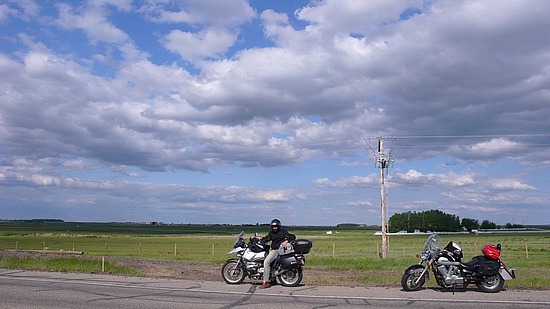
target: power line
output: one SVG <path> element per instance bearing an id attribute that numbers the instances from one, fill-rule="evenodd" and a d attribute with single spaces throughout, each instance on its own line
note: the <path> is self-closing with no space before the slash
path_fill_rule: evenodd
<path id="1" fill-rule="evenodd" d="M 482 138 L 517 137 L 550 137 L 550 133 L 536 133 L 534 134 L 483 134 L 461 135 L 399 135 L 387 136 L 388 138 L 401 139 L 441 139 L 464 138 Z"/>

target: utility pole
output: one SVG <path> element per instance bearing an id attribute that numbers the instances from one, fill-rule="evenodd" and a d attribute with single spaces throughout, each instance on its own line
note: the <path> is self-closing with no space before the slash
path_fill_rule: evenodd
<path id="1" fill-rule="evenodd" d="M 380 168 L 380 174 L 381 196 L 381 205 L 382 223 L 381 227 L 382 231 L 382 257 L 383 259 L 387 258 L 388 247 L 387 242 L 387 208 L 386 199 L 385 176 L 385 171 L 388 167 L 388 160 L 384 157 L 383 143 L 383 139 L 379 137 L 378 144 L 378 164 Z"/>
<path id="2" fill-rule="evenodd" d="M 394 161 L 393 158 L 392 151 L 395 144 L 390 144 L 389 150 L 384 150 L 384 137 L 377 137 L 377 148 L 373 143 L 368 146 L 372 155 L 372 159 L 376 168 L 380 168 L 380 184 L 381 206 L 381 219 L 382 223 L 381 227 L 382 239 L 382 258 L 387 258 L 387 254 L 389 250 L 388 239 L 387 234 L 388 230 L 387 223 L 387 203 L 386 180 L 387 170 L 392 166 Z M 368 139 L 372 141 L 373 139 Z"/>

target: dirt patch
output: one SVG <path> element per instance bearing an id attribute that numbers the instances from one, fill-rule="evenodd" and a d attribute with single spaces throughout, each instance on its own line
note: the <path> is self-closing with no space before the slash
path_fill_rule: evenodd
<path id="1" fill-rule="evenodd" d="M 138 270 L 140 276 L 149 277 L 175 278 L 192 280 L 207 281 L 222 281 L 221 272 L 221 265 L 214 263 L 204 263 L 180 261 L 158 261 L 144 260 L 133 258 L 110 258 L 109 261 L 121 266 L 128 266 Z M 303 284 L 314 285 L 349 286 L 354 286 L 377 285 L 367 283 L 365 277 L 373 274 L 373 271 L 339 270 L 330 270 L 322 266 L 306 266 L 304 269 L 304 275 Z M 382 275 L 378 270 L 376 277 L 396 277 L 395 284 L 383 284 L 383 286 L 392 286 L 396 287 L 400 286 L 401 272 L 386 271 Z"/>

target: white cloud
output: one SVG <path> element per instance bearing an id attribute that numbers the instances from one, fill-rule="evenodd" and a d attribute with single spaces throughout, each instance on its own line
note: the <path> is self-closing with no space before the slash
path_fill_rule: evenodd
<path id="1" fill-rule="evenodd" d="M 288 192 L 287 192 L 283 190 L 268 190 L 270 191 L 265 191 L 255 192 L 251 194 L 250 195 L 251 198 L 269 202 L 287 202 L 291 200 L 292 199 L 288 196 Z"/>
<path id="2" fill-rule="evenodd" d="M 518 153 L 523 148 L 521 144 L 517 142 L 511 141 L 505 138 L 494 138 L 490 140 L 485 142 L 481 142 L 469 145 L 460 145 L 452 146 L 450 150 L 451 153 L 460 158 L 489 158 L 500 157 Z"/>
<path id="3" fill-rule="evenodd" d="M 174 30 L 167 34 L 165 38 L 166 41 L 165 46 L 168 50 L 178 53 L 182 58 L 192 62 L 196 62 L 205 57 L 213 57 L 218 58 L 218 56 L 223 54 L 235 41 L 238 34 L 221 28 L 212 28 L 212 27 L 197 33 L 185 32 L 178 30 Z"/>
<path id="4" fill-rule="evenodd" d="M 370 201 L 351 201 L 353 202 L 349 202 L 348 205 L 355 206 L 366 207 L 370 207 L 374 206 L 372 202 Z"/>
<path id="5" fill-rule="evenodd" d="M 201 60 L 211 58 L 219 59 L 237 40 L 240 26 L 252 20 L 256 14 L 246 1 L 223 0 L 211 1 L 213 0 L 199 1 L 190 0 L 179 3 L 149 3 L 142 6 L 139 11 L 145 14 L 147 19 L 158 23 L 180 23 L 189 25 L 190 30 L 173 29 L 163 36 L 163 44 L 165 48 L 177 54 L 185 60 L 200 65 Z"/>
<path id="6" fill-rule="evenodd" d="M 410 170 L 405 173 L 393 173 L 390 182 L 413 184 L 414 185 L 433 186 L 454 187 L 458 187 L 474 185 L 476 181 L 474 174 L 470 173 L 457 174 L 454 172 L 450 172 L 447 174 L 424 174 L 418 171 L 414 170 Z"/>
<path id="7" fill-rule="evenodd" d="M 59 11 L 59 18 L 57 23 L 60 27 L 71 30 L 75 29 L 79 29 L 85 32 L 92 44 L 96 44 L 97 42 L 118 43 L 123 43 L 129 39 L 128 35 L 109 21 L 107 17 L 109 12 L 104 5 L 107 4 L 115 4 L 115 1 L 104 1 L 96 6 L 89 6 L 77 8 L 76 9 L 67 4 L 63 3 L 57 4 Z M 122 6 L 118 8 L 126 8 L 127 4 Z M 123 4 L 129 1 L 123 1 L 122 0 Z"/>
<path id="8" fill-rule="evenodd" d="M 501 190 L 536 190 L 536 188 L 530 185 L 523 183 L 522 182 L 515 179 L 508 179 L 504 178 L 504 179 L 500 178 L 502 179 L 492 179 L 488 181 L 488 185 L 496 189 Z"/>
<path id="9" fill-rule="evenodd" d="M 363 177 L 359 176 L 355 176 L 348 178 L 332 181 L 327 178 L 321 178 L 314 180 L 314 184 L 320 187 L 335 188 L 340 188 L 363 187 L 369 187 L 373 185 L 378 183 L 379 181 L 375 175 L 369 175 L 371 176 Z"/>
<path id="10" fill-rule="evenodd" d="M 240 0 L 186 0 L 173 3 L 150 2 L 142 5 L 139 11 L 145 14 L 149 20 L 161 23 L 183 23 L 195 25 L 220 25 L 231 26 L 245 23 L 255 16 L 255 12 L 246 1 Z"/>

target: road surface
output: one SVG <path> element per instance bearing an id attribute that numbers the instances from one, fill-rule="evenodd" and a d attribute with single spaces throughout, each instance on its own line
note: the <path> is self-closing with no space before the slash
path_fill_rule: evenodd
<path id="1" fill-rule="evenodd" d="M 101 274 L 83 274 L 0 269 L 0 308 L 49 308 L 209 308 L 322 308 L 326 307 L 353 308 L 479 308 L 487 309 L 520 308 L 550 308 L 550 291 L 525 290 L 511 289 L 494 294 L 481 293 L 473 289 L 463 292 L 444 292 L 437 289 L 426 289 L 415 292 L 405 292 L 398 288 L 367 287 L 300 286 L 293 288 L 283 287 L 279 285 L 264 289 L 258 289 L 259 284 L 247 283 L 236 285 L 227 285 L 220 278 L 220 282 L 114 276 Z"/>

